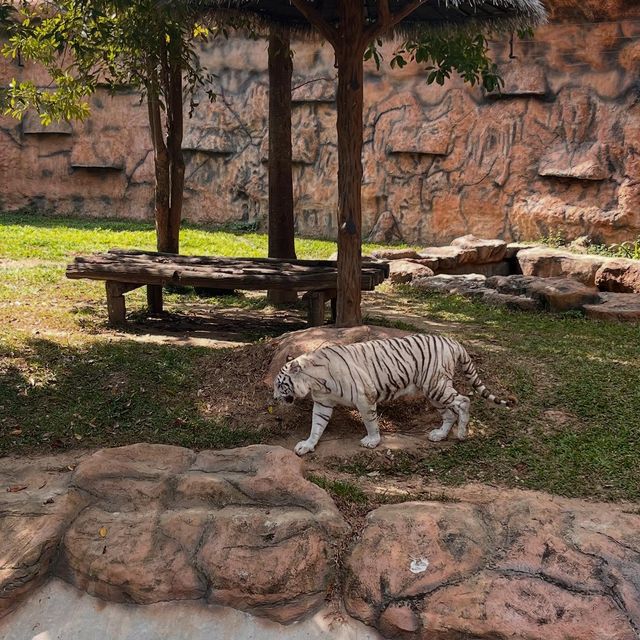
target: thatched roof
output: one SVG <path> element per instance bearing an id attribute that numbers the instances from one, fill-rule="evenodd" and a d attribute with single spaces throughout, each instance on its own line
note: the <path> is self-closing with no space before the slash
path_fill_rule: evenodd
<path id="1" fill-rule="evenodd" d="M 411 35 L 428 29 L 475 28 L 480 27 L 492 30 L 508 31 L 537 26 L 546 21 L 546 12 L 541 0 L 426 0 L 395 28 L 393 32 Z M 249 13 L 257 25 L 270 26 L 279 25 L 288 27 L 297 35 L 314 35 L 314 28 L 289 0 L 187 0 L 192 6 L 223 11 Z M 309 0 L 327 24 L 335 25 L 338 21 L 337 0 Z M 363 0 L 365 18 L 368 23 L 374 23 L 378 17 L 378 0 Z M 389 0 L 390 10 L 396 14 L 409 4 L 410 0 Z"/>

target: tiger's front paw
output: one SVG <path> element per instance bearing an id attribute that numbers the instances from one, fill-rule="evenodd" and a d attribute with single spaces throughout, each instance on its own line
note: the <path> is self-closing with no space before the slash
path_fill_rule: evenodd
<path id="1" fill-rule="evenodd" d="M 313 452 L 315 447 L 307 440 L 301 441 L 295 446 L 294 450 L 297 455 L 301 456 L 309 452 Z"/>
<path id="2" fill-rule="evenodd" d="M 429 433 L 428 438 L 430 441 L 435 442 L 441 441 L 447 437 L 448 432 L 441 429 L 434 429 Z"/>
<path id="3" fill-rule="evenodd" d="M 361 446 L 368 448 L 375 448 L 380 442 L 380 435 L 376 436 L 366 436 L 360 440 Z"/>

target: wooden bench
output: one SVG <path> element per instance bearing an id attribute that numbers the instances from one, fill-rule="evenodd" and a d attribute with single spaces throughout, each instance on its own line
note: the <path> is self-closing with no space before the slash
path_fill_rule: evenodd
<path id="1" fill-rule="evenodd" d="M 320 260 L 283 260 L 267 258 L 230 258 L 191 256 L 113 249 L 108 252 L 76 257 L 66 270 L 66 277 L 74 279 L 105 280 L 109 322 L 115 325 L 124 323 L 126 319 L 125 293 L 142 286 L 147 286 L 147 301 L 149 310 L 153 313 L 160 313 L 163 308 L 162 287 L 168 285 L 192 286 L 225 290 L 267 290 L 280 289 L 305 292 L 304 299 L 308 300 L 308 321 L 313 327 L 324 323 L 326 301 L 331 301 L 332 313 L 335 320 L 335 305 L 337 281 L 336 261 Z M 389 268 L 387 262 L 368 260 L 362 263 L 361 282 L 362 290 L 372 290 L 389 276 Z"/>

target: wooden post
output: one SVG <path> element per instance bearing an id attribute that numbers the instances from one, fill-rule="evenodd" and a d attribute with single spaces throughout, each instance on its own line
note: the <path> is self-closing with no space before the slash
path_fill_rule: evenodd
<path id="1" fill-rule="evenodd" d="M 338 68 L 337 105 L 338 180 L 338 254 L 337 310 L 336 327 L 346 327 L 362 324 L 361 306 L 361 204 L 363 129 L 363 59 L 365 46 L 363 4 L 362 0 L 339 0 L 339 36 L 336 46 L 336 60 Z"/>
<path id="2" fill-rule="evenodd" d="M 126 311 L 123 287 L 120 283 L 112 281 L 106 281 L 106 286 L 107 306 L 109 325 L 123 325 L 126 321 Z"/>
<path id="3" fill-rule="evenodd" d="M 163 309 L 163 293 L 161 285 L 147 285 L 147 300 L 148 312 L 156 314 L 162 313 Z"/>
<path id="4" fill-rule="evenodd" d="M 304 295 L 308 301 L 308 324 L 311 326 L 322 326 L 324 323 L 325 301 L 326 301 L 325 291 L 311 291 Z"/>
<path id="5" fill-rule="evenodd" d="M 274 28 L 270 31 L 268 52 L 269 88 L 269 148 L 268 163 L 269 185 L 268 240 L 268 256 L 272 258 L 295 259 L 293 196 L 292 165 L 291 118 L 292 111 L 291 94 L 292 64 L 289 31 L 285 28 Z M 291 303 L 298 299 L 295 291 L 273 289 L 268 291 L 268 300 L 274 304 Z"/>

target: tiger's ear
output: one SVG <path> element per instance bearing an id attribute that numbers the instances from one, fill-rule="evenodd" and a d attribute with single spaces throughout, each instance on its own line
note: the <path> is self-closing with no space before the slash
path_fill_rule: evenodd
<path id="1" fill-rule="evenodd" d="M 299 373 L 302 369 L 299 363 L 298 362 L 294 362 L 289 369 L 289 373 Z"/>

